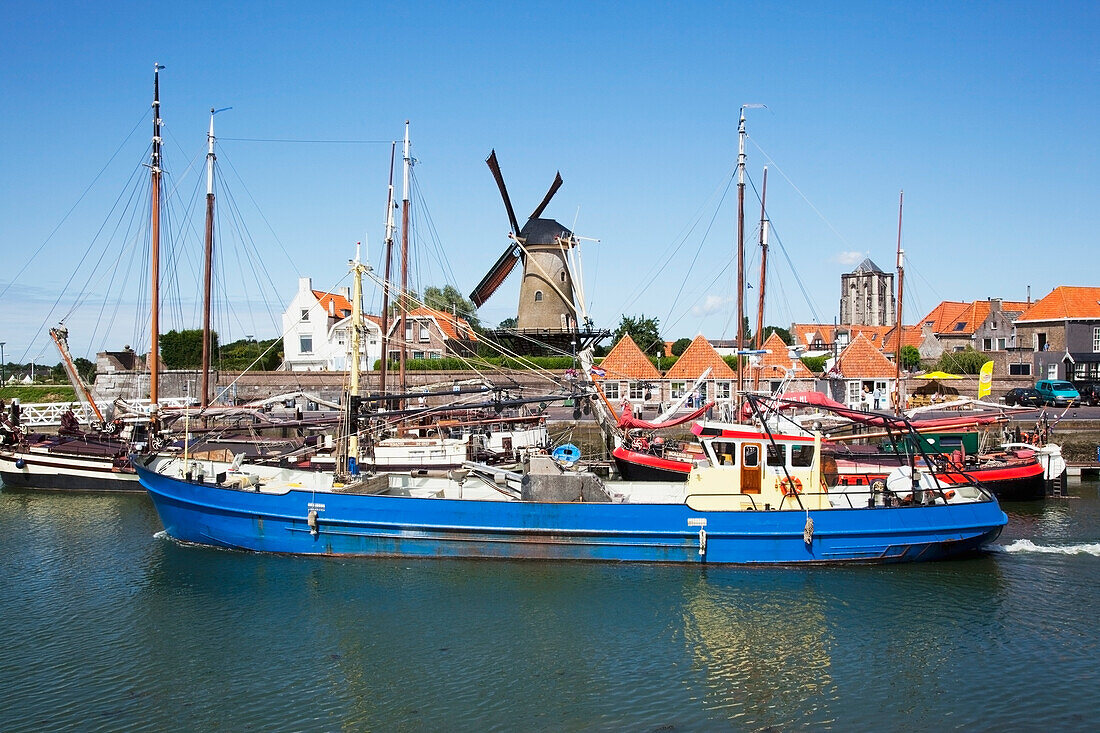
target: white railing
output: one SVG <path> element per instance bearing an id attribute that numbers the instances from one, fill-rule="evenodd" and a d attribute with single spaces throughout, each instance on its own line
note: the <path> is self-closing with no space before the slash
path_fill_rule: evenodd
<path id="1" fill-rule="evenodd" d="M 80 424 L 87 425 L 96 419 L 95 414 L 89 405 L 76 402 L 59 402 L 55 403 L 36 403 L 20 405 L 20 423 L 25 428 L 36 428 L 55 427 L 60 425 L 62 416 L 71 409 Z M 168 398 L 159 400 L 160 406 L 178 408 L 185 406 L 188 402 L 188 398 Z M 148 414 L 149 400 L 138 400 L 126 403 L 136 411 Z M 102 413 L 107 409 L 106 405 L 98 404 Z"/>

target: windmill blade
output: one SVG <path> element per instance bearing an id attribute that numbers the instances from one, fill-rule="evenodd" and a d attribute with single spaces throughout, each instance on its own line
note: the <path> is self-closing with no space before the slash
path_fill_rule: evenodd
<path id="1" fill-rule="evenodd" d="M 476 307 L 480 307 L 496 290 L 505 280 L 520 259 L 520 248 L 514 244 L 509 246 L 470 294 L 470 299 Z"/>
<path id="2" fill-rule="evenodd" d="M 556 172 L 555 179 L 547 193 L 542 201 L 530 216 L 529 219 L 534 219 L 539 217 L 545 209 L 557 191 L 563 183 L 560 172 Z"/>
<path id="3" fill-rule="evenodd" d="M 494 148 L 486 160 L 497 184 L 507 211 L 512 228 L 513 233 L 518 236 L 520 229 L 500 169 L 495 152 Z"/>

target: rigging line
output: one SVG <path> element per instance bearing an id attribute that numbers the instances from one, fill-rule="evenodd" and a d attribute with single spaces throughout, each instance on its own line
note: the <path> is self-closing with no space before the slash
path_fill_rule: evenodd
<path id="1" fill-rule="evenodd" d="M 427 198 L 419 184 L 418 177 L 414 167 L 412 177 L 412 184 L 415 200 L 423 215 L 428 234 L 434 246 L 444 279 L 451 283 L 458 283 L 437 231 L 429 209 L 427 205 Z"/>
<path id="2" fill-rule="evenodd" d="M 73 212 L 114 160 L 141 124 L 145 122 L 150 112 L 146 111 L 116 149 L 107 162 L 99 171 L 70 208 L 56 225 L 23 266 L 13 277 L 11 281 L 0 291 L 0 299 L 7 292 L 11 285 L 15 283 L 49 242 Z"/>
<path id="3" fill-rule="evenodd" d="M 387 140 L 367 140 L 345 139 L 301 139 L 279 138 L 248 138 L 226 137 L 218 137 L 217 139 L 221 141 L 246 142 L 275 143 L 293 143 L 316 144 L 380 144 L 391 145 L 395 141 Z"/>
<path id="4" fill-rule="evenodd" d="M 682 280 L 676 294 L 672 300 L 673 305 L 678 300 L 689 278 L 694 265 L 698 258 L 721 209 L 721 204 L 724 200 L 727 192 L 732 184 L 733 179 L 731 176 L 728 180 L 718 205 L 715 209 L 697 248 L 692 260 L 687 269 L 685 276 Z M 671 317 L 672 307 L 671 304 L 666 318 Z"/>
<path id="5" fill-rule="evenodd" d="M 220 153 L 217 160 L 223 160 L 229 165 L 229 169 L 234 173 L 261 218 L 267 226 L 277 244 L 298 277 L 301 277 L 301 272 L 293 259 L 288 252 L 272 226 L 261 209 L 245 183 L 243 178 L 236 169 L 228 155 L 223 148 L 219 146 Z"/>
<path id="6" fill-rule="evenodd" d="M 642 279 L 642 285 L 638 289 L 634 297 L 623 306 L 624 311 L 630 308 L 653 283 L 670 266 L 673 259 L 683 246 L 687 243 L 688 239 L 702 220 L 704 210 L 721 190 L 716 209 L 720 209 L 734 177 L 728 174 L 724 188 L 719 184 L 698 208 L 689 226 L 678 235 L 673 241 L 678 243 L 659 258 L 656 262 Z"/>
<path id="7" fill-rule="evenodd" d="M 783 169 L 779 166 L 763 148 L 759 146 L 751 136 L 747 136 L 752 143 L 761 153 L 766 158 L 767 162 L 777 170 L 805 202 L 847 247 L 851 249 L 852 245 L 848 241 L 832 224 L 787 175 Z"/>

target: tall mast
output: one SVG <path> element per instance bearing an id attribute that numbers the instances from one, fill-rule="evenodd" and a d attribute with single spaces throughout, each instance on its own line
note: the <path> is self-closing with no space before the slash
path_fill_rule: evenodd
<path id="1" fill-rule="evenodd" d="M 351 355 L 349 382 L 349 395 L 353 398 L 359 396 L 361 334 L 363 329 L 362 316 L 362 275 L 368 269 L 360 261 L 360 243 L 357 242 L 355 259 L 348 264 L 353 273 Z M 358 400 L 349 398 L 349 405 L 352 409 L 348 420 L 348 469 L 351 474 L 357 473 L 358 456 L 358 423 L 357 416 Z"/>
<path id="2" fill-rule="evenodd" d="M 902 363 L 901 352 L 903 341 L 903 328 L 902 311 L 903 303 L 904 253 L 901 246 L 902 236 L 902 218 L 904 193 L 902 189 L 899 195 L 898 233 L 897 240 L 897 260 L 898 284 L 896 328 L 897 332 L 895 353 L 896 373 L 894 396 L 895 414 L 900 416 L 902 412 L 901 393 L 901 379 Z"/>
<path id="3" fill-rule="evenodd" d="M 737 347 L 738 351 L 743 350 L 744 328 L 744 221 L 745 133 L 745 107 L 741 106 L 739 115 L 738 136 L 738 147 L 739 151 L 737 167 L 738 181 L 737 243 Z M 742 356 L 738 357 L 738 392 L 742 392 L 743 384 Z"/>
<path id="4" fill-rule="evenodd" d="M 151 168 L 151 296 L 151 347 L 149 360 L 150 374 L 150 410 L 155 419 L 158 406 L 159 318 L 159 224 L 161 161 L 161 126 L 159 92 L 159 71 L 166 67 L 154 63 L 154 76 L 153 127 Z"/>
<path id="5" fill-rule="evenodd" d="M 391 144 L 391 155 L 385 227 L 385 257 L 381 322 L 382 339 L 381 343 L 382 355 L 379 388 L 380 393 L 385 395 L 388 369 L 389 335 L 389 304 L 394 224 L 394 188 L 393 181 L 396 141 Z"/>
<path id="6" fill-rule="evenodd" d="M 399 300 L 400 312 L 400 318 L 399 337 L 401 345 L 399 360 L 399 371 L 400 391 L 405 392 L 406 376 L 406 353 L 408 345 L 406 339 L 408 300 L 407 296 L 410 202 L 409 196 L 411 160 L 410 155 L 409 120 L 406 121 L 403 151 L 403 185 L 402 218 L 401 265 L 401 284 Z M 404 408 L 403 400 L 398 407 Z"/>
<path id="7" fill-rule="evenodd" d="M 211 107 L 208 137 L 206 214 L 205 231 L 203 305 L 202 366 L 201 383 L 201 408 L 205 409 L 209 404 L 209 381 L 212 345 L 210 322 L 211 312 L 211 292 L 213 249 L 214 208 L 215 203 L 214 186 L 215 139 L 214 130 L 214 121 L 215 109 Z"/>
<path id="8" fill-rule="evenodd" d="M 759 242 L 761 250 L 761 257 L 757 319 L 755 339 L 755 349 L 761 350 L 763 341 L 762 332 L 764 325 L 765 291 L 766 281 L 769 223 L 766 214 L 767 166 L 763 170 L 763 175 L 761 199 L 761 212 Z"/>

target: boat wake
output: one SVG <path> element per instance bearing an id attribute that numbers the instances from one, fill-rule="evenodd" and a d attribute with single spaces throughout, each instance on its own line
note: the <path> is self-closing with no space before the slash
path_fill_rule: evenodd
<path id="1" fill-rule="evenodd" d="M 993 547 L 996 551 L 1014 553 L 1066 554 L 1067 555 L 1086 554 L 1100 557 L 1100 543 L 1089 543 L 1060 546 L 1050 545 L 1037 545 L 1029 539 L 1019 539 L 1007 545 Z"/>

